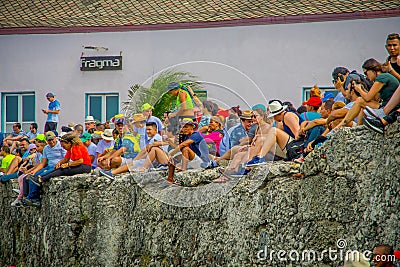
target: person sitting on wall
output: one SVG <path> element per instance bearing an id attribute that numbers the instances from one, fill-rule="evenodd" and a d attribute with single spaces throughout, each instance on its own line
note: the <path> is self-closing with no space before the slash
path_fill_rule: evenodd
<path id="1" fill-rule="evenodd" d="M 98 159 L 108 153 L 112 151 L 115 143 L 113 131 L 115 131 L 115 136 L 118 136 L 118 131 L 117 129 L 111 130 L 113 129 L 105 129 L 103 133 L 100 136 L 101 138 L 97 144 L 96 151 L 96 160 L 97 158 L 96 166 L 98 163 Z"/>
<path id="2" fill-rule="evenodd" d="M 347 68 L 343 67 L 336 67 L 332 72 L 332 81 L 334 85 L 334 86 L 338 92 L 338 93 L 334 99 L 334 102 L 341 101 L 345 103 L 347 103 L 346 97 L 344 95 L 345 88 L 344 85 L 346 79 L 350 72 Z"/>
<path id="3" fill-rule="evenodd" d="M 11 151 L 12 152 L 18 144 L 17 142 L 26 137 L 26 133 L 21 129 L 21 124 L 19 123 L 14 123 L 12 127 L 13 129 L 13 131 L 7 136 L 3 139 L 3 145 L 5 146 L 9 146 Z"/>
<path id="4" fill-rule="evenodd" d="M 141 150 L 145 149 L 147 140 L 146 131 L 146 118 L 142 113 L 138 113 L 133 115 L 133 124 L 132 133 L 139 141 L 140 146 L 140 150 Z"/>
<path id="5" fill-rule="evenodd" d="M 157 127 L 157 132 L 162 136 L 164 133 L 164 127 L 161 120 L 159 118 L 152 115 L 154 107 L 148 103 L 146 103 L 141 106 L 142 113 L 144 116 L 146 120 L 145 122 L 146 124 L 152 122 L 156 123 Z"/>
<path id="6" fill-rule="evenodd" d="M 22 164 L 22 160 L 28 157 L 29 155 L 28 147 L 29 145 L 29 141 L 25 136 L 19 143 L 19 148 L 15 151 L 18 151 L 20 155 L 16 155 L 12 161 L 6 173 L 0 177 L 2 183 L 5 182 L 9 181 L 10 179 L 14 179 L 18 178 L 18 167 Z"/>
<path id="7" fill-rule="evenodd" d="M 361 96 L 357 98 L 354 104 L 347 114 L 342 123 L 337 126 L 341 127 L 351 121 L 359 115 L 364 115 L 360 111 L 367 106 L 368 106 L 374 109 L 383 108 L 387 104 L 394 93 L 400 84 L 398 80 L 391 74 L 382 72 L 382 64 L 372 58 L 365 61 L 362 67 L 363 67 L 364 73 L 370 81 L 374 82 L 371 88 L 368 92 L 364 91 L 361 85 L 357 86 L 357 84 L 353 80 L 352 84 L 354 88 Z M 380 102 L 376 101 L 379 92 Z M 362 124 L 362 120 L 358 120 L 358 125 Z"/>
<path id="8" fill-rule="evenodd" d="M 26 135 L 28 138 L 30 142 L 30 143 L 34 143 L 35 141 L 36 136 L 40 133 L 38 131 L 38 127 L 37 123 L 31 123 L 30 126 L 30 131 L 26 133 Z"/>
<path id="9" fill-rule="evenodd" d="M 93 169 L 97 167 L 97 152 L 96 154 L 97 146 L 92 141 L 92 137 L 90 133 L 88 132 L 87 132 L 83 134 L 81 138 L 80 138 L 82 142 L 87 148 L 91 161 L 92 167 Z"/>
<path id="10" fill-rule="evenodd" d="M 91 133 L 92 135 L 96 128 L 94 117 L 89 115 L 90 116 L 86 116 L 85 121 L 85 132 Z"/>
<path id="11" fill-rule="evenodd" d="M 285 132 L 294 139 L 297 139 L 300 128 L 300 124 L 302 120 L 296 113 L 285 110 L 287 109 L 287 105 L 283 105 L 282 101 L 277 100 L 273 100 L 269 102 L 269 107 L 270 111 L 269 118 L 274 118 L 277 127 Z"/>
<path id="12" fill-rule="evenodd" d="M 198 124 L 191 119 L 186 118 L 181 121 L 182 128 L 180 132 L 178 145 L 173 149 L 169 153 L 168 173 L 168 177 L 165 183 L 168 184 L 172 184 L 183 185 L 181 181 L 174 180 L 174 175 L 176 168 L 180 171 L 185 171 L 188 167 L 193 168 L 200 168 L 201 162 L 209 162 L 208 156 L 209 152 L 208 147 L 204 139 L 199 132 L 196 132 L 195 129 L 197 128 Z"/>
<path id="13" fill-rule="evenodd" d="M 222 118 L 218 116 L 211 116 L 209 124 L 203 127 L 198 130 L 202 135 L 206 142 L 209 147 L 209 151 L 211 155 L 216 156 L 220 156 L 220 143 L 225 134 L 223 127 L 224 123 Z"/>
<path id="14" fill-rule="evenodd" d="M 11 154 L 10 148 L 7 146 L 3 146 L 1 147 L 0 156 L 2 156 L 3 157 L 1 161 L 1 165 L 0 170 L 1 174 L 5 174 L 8 173 L 9 168 L 11 164 L 11 163 L 15 157 L 15 155 Z M 15 170 L 11 170 L 11 172 L 15 172 Z"/>
<path id="15" fill-rule="evenodd" d="M 132 162 L 121 166 L 113 170 L 108 171 L 104 170 L 99 170 L 99 173 L 113 180 L 115 175 L 123 173 L 130 171 L 139 172 L 147 172 L 149 168 L 152 164 L 162 164 L 166 166 L 168 159 L 167 154 L 160 147 L 165 144 L 162 142 L 162 138 L 157 132 L 158 128 L 156 122 L 151 122 L 146 124 L 146 130 L 148 139 L 146 143 L 149 143 L 144 149 L 139 152 Z M 154 162 L 155 159 L 158 162 Z"/>
<path id="16" fill-rule="evenodd" d="M 383 72 L 385 72 L 389 73 L 399 80 L 400 82 L 400 35 L 397 33 L 392 33 L 387 36 L 386 43 L 385 47 L 389 55 L 386 61 L 386 64 L 384 64 Z"/>
<path id="17" fill-rule="evenodd" d="M 91 173 L 91 160 L 87 149 L 80 139 L 76 134 L 71 133 L 65 135 L 60 138 L 60 142 L 63 148 L 67 151 L 64 158 L 55 165 L 54 170 L 46 174 L 34 176 L 30 175 L 26 179 L 30 181 L 37 186 L 41 186 L 43 182 L 47 182 L 52 178 L 62 176 L 72 176 L 78 174 Z M 22 202 L 24 206 L 40 206 L 40 198 L 33 200 L 27 197 L 28 198 L 23 199 Z"/>
<path id="18" fill-rule="evenodd" d="M 221 160 L 229 160 L 233 154 L 235 154 L 239 146 L 247 145 L 251 142 L 255 135 L 255 131 L 257 127 L 256 125 L 253 125 L 253 120 L 252 118 L 253 114 L 251 110 L 245 110 L 241 112 L 239 117 L 241 123 L 236 126 L 231 128 L 224 136 L 220 143 L 220 151 L 221 157 L 214 159 L 218 165 Z"/>
<path id="19" fill-rule="evenodd" d="M 115 140 L 115 144 L 113 150 L 109 153 L 105 155 L 98 158 L 98 167 L 104 170 L 109 170 L 127 164 L 133 160 L 140 151 L 140 147 L 138 138 L 130 133 L 127 126 L 125 125 L 126 121 L 124 117 L 119 117 L 114 122 L 115 126 L 118 131 L 118 135 Z"/>

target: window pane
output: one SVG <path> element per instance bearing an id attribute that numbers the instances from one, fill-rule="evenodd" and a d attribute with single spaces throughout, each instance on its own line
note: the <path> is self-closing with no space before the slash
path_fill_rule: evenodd
<path id="1" fill-rule="evenodd" d="M 26 95 L 22 97 L 22 117 L 23 115 L 22 119 L 23 121 L 34 122 L 35 120 L 35 96 L 33 95 Z"/>
<path id="2" fill-rule="evenodd" d="M 90 115 L 94 117 L 94 119 L 101 121 L 102 109 L 102 97 L 100 96 L 89 96 L 89 113 L 86 115 Z"/>
<path id="3" fill-rule="evenodd" d="M 14 96 L 6 96 L 6 122 L 18 122 L 18 96 L 16 95 L 12 95 Z"/>
<path id="4" fill-rule="evenodd" d="M 106 120 L 110 120 L 113 116 L 119 113 L 119 97 L 117 96 L 106 96 Z"/>

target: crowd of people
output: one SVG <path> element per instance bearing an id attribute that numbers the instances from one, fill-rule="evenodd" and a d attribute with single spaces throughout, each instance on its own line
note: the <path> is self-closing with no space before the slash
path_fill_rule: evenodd
<path id="1" fill-rule="evenodd" d="M 389 56 L 383 64 L 372 58 L 362 63 L 363 75 L 341 66 L 332 70 L 332 81 L 338 92 L 336 96 L 329 92 L 323 95 L 317 86 L 311 89 L 309 99 L 296 109 L 290 102 L 273 99 L 265 103 L 259 103 L 248 109 L 241 110 L 239 106 L 223 109 L 213 102 L 208 100 L 201 101 L 191 87 L 177 82 L 171 82 L 165 90 L 174 97 L 174 109 L 165 112 L 162 119 L 152 115 L 154 107 L 148 103 L 142 103 L 141 112 L 128 117 L 123 114 L 116 114 L 110 122 L 102 123 L 90 116 L 86 116 L 84 125 L 72 123 L 58 128 L 59 114 L 62 107 L 52 92 L 45 95 L 49 103 L 48 108 L 41 111 L 48 116 L 43 133 L 39 133 L 37 123 L 31 123 L 29 133 L 22 131 L 20 123 L 14 123 L 12 132 L 1 141 L 1 182 L 5 183 L 12 179 L 18 179 L 20 189 L 16 190 L 19 194 L 11 206 L 40 206 L 40 189 L 42 184 L 54 177 L 88 173 L 105 176 L 113 180 L 118 173 L 130 172 L 168 171 L 168 176 L 161 186 L 179 185 L 184 186 L 183 182 L 175 178 L 174 173 L 196 168 L 211 169 L 219 166 L 226 159 L 228 164 L 221 173 L 221 177 L 213 181 L 222 183 L 247 174 L 253 167 L 271 160 L 288 160 L 302 163 L 309 152 L 320 146 L 342 127 L 352 127 L 364 124 L 372 130 L 383 134 L 386 126 L 396 121 L 400 111 L 400 79 L 399 34 L 389 34 L 386 41 L 386 46 Z"/>

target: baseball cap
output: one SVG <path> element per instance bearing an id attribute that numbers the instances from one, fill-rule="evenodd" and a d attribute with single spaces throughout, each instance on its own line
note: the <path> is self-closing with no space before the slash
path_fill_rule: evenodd
<path id="1" fill-rule="evenodd" d="M 49 92 L 49 93 L 46 94 L 46 97 L 55 97 L 55 94 Z"/>
<path id="2" fill-rule="evenodd" d="M 253 112 L 255 109 L 262 109 L 265 113 L 267 110 L 267 109 L 265 105 L 261 104 L 257 104 L 253 106 L 252 107 Z"/>
<path id="3" fill-rule="evenodd" d="M 148 103 L 146 103 L 142 105 L 141 109 L 142 111 L 152 109 L 154 109 L 154 107 Z"/>
<path id="4" fill-rule="evenodd" d="M 331 98 L 334 98 L 334 95 L 332 93 L 328 92 L 326 92 L 325 94 L 324 92 L 324 97 L 322 98 L 322 102 L 325 102 Z"/>
<path id="5" fill-rule="evenodd" d="M 55 139 L 56 137 L 55 133 L 51 131 L 47 131 L 49 132 L 46 132 L 45 137 L 46 135 L 46 139 L 47 141 Z"/>
<path id="6" fill-rule="evenodd" d="M 46 141 L 46 136 L 43 134 L 38 134 L 35 139 L 38 140 L 42 141 Z"/>
<path id="7" fill-rule="evenodd" d="M 80 139 L 81 139 L 82 142 L 87 142 L 85 141 L 91 140 L 92 137 L 90 133 L 87 132 L 83 133 L 83 134 Z"/>
<path id="8" fill-rule="evenodd" d="M 303 101 L 303 105 L 313 106 L 314 107 L 318 107 L 322 105 L 322 101 L 321 98 L 315 96 L 308 98 L 308 101 L 304 102 Z"/>

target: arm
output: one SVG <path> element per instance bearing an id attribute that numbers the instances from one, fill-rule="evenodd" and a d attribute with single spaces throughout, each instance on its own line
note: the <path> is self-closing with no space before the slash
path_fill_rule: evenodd
<path id="1" fill-rule="evenodd" d="M 169 152 L 169 156 L 171 156 L 171 157 L 176 154 L 176 153 L 184 148 L 189 146 L 190 144 L 194 142 L 194 140 L 188 139 L 177 146 L 172 150 Z"/>
<path id="2" fill-rule="evenodd" d="M 344 108 L 343 108 L 336 110 L 332 111 L 329 117 L 327 118 L 326 123 L 327 124 L 328 124 L 333 121 L 339 118 L 344 118 L 346 115 L 348 111 L 348 109 Z"/>
<path id="3" fill-rule="evenodd" d="M 304 127 L 304 131 L 307 131 L 312 128 L 317 126 L 324 125 L 326 124 L 327 120 L 328 119 L 319 118 L 321 119 L 316 119 L 312 121 L 311 121 Z"/>
<path id="4" fill-rule="evenodd" d="M 42 158 L 41 164 L 40 162 L 37 166 L 36 166 L 28 171 L 28 174 L 35 175 L 35 173 L 36 173 L 40 170 L 47 166 L 47 162 L 48 162 L 47 158 Z"/>
<path id="5" fill-rule="evenodd" d="M 193 100 L 198 107 L 200 107 L 201 111 L 203 111 L 203 105 L 199 98 L 197 96 L 194 92 L 190 86 L 187 86 L 187 88 L 190 93 L 193 97 Z"/>
<path id="6" fill-rule="evenodd" d="M 354 88 L 357 92 L 359 92 L 361 96 L 365 101 L 369 102 L 375 99 L 375 97 L 383 87 L 384 85 L 383 83 L 379 82 L 374 82 L 369 92 L 365 92 L 361 87 L 361 84 L 357 84 L 353 82 Z"/>

